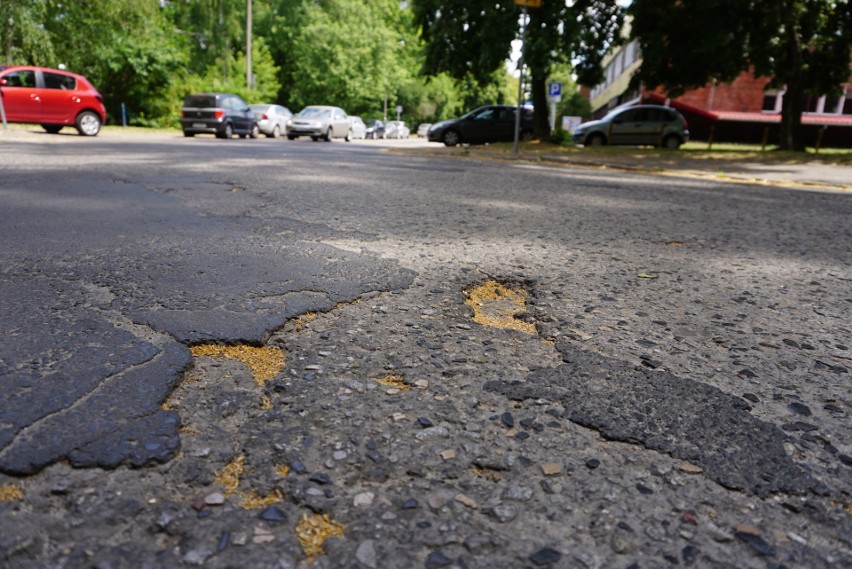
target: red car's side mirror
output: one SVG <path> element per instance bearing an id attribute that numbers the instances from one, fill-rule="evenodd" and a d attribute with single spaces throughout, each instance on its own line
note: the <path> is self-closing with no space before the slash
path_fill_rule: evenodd
<path id="1" fill-rule="evenodd" d="M 1 79 L 0 80 L 0 86 L 7 86 L 8 84 L 8 80 L 4 78 L 3 78 Z"/>

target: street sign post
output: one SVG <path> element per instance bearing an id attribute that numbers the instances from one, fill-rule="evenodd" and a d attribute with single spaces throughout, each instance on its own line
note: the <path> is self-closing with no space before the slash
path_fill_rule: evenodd
<path id="1" fill-rule="evenodd" d="M 551 131 L 555 130 L 556 120 L 556 104 L 561 101 L 562 95 L 562 82 L 548 82 L 548 97 L 550 104 L 550 129 Z"/>
<path id="2" fill-rule="evenodd" d="M 548 96 L 553 99 L 557 102 L 561 101 L 562 89 L 562 82 L 550 82 L 548 85 Z"/>

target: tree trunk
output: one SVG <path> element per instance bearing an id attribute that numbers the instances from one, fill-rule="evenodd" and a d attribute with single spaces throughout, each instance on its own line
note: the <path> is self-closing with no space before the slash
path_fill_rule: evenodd
<path id="1" fill-rule="evenodd" d="M 801 120 L 805 105 L 804 82 L 804 62 L 801 39 L 799 35 L 796 17 L 795 0 L 787 0 L 784 20 L 785 28 L 785 39 L 787 46 L 787 63 L 786 90 L 782 103 L 782 109 L 780 139 L 780 150 L 805 151 L 805 144 L 801 124 Z"/>
<path id="2" fill-rule="evenodd" d="M 531 69 L 531 82 L 530 84 L 534 109 L 534 137 L 539 140 L 548 140 L 550 135 L 549 116 L 549 108 L 547 96 L 547 75 L 536 69 Z"/>
<path id="3" fill-rule="evenodd" d="M 802 127 L 802 116 L 805 106 L 805 96 L 800 77 L 788 78 L 787 88 L 782 101 L 780 141 L 780 150 L 805 151 L 805 145 Z"/>

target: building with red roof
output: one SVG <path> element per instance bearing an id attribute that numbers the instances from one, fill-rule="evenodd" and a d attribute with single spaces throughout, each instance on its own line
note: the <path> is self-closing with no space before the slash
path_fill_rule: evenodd
<path id="1" fill-rule="evenodd" d="M 701 88 L 689 91 L 676 98 L 669 98 L 663 89 L 631 88 L 631 80 L 641 63 L 638 42 L 633 40 L 611 52 L 603 61 L 605 79 L 602 83 L 587 90 L 594 116 L 599 118 L 617 106 L 637 104 L 665 104 L 679 110 L 688 121 L 691 139 L 698 140 L 772 144 L 777 142 L 781 119 L 781 106 L 784 94 L 784 89 L 768 89 L 770 78 L 756 77 L 750 72 L 744 72 L 731 83 L 710 83 Z M 840 86 L 840 95 L 809 96 L 802 119 L 805 140 L 809 146 L 852 147 L 852 77 L 850 82 Z"/>

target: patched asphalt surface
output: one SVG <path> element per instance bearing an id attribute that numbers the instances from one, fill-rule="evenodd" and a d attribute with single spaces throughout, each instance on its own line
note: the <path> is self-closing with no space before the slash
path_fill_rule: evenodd
<path id="1" fill-rule="evenodd" d="M 19 488 L 23 497 L 0 500 L 0 559 L 6 567 L 654 567 L 845 567 L 852 564 L 849 392 L 852 195 L 540 166 L 391 155 L 369 141 L 350 144 L 115 135 L 95 139 L 22 133 L 1 140 L 0 231 L 2 235 L 0 377 L 0 488 Z M 464 292 L 491 277 L 530 294 L 524 320 L 536 325 L 535 335 L 473 323 Z M 188 346 L 204 342 L 277 346 L 285 350 L 285 368 L 263 385 L 239 361 L 190 356 Z M 299 520 L 316 512 L 345 525 L 345 534 L 325 541 L 325 555 L 309 562 L 297 538 Z M 244 465 L 235 490 L 224 487 L 221 474 L 237 460 Z M 402 387 L 379 383 L 388 374 L 402 378 Z"/>

